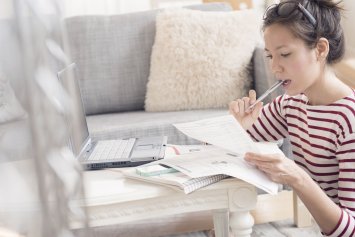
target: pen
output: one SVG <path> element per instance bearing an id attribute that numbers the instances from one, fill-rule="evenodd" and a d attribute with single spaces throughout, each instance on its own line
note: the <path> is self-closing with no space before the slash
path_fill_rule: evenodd
<path id="1" fill-rule="evenodd" d="M 265 92 L 251 105 L 248 107 L 247 111 L 252 109 L 257 103 L 261 101 L 276 89 L 281 85 L 282 85 L 283 81 L 281 80 L 278 81 L 273 85 Z"/>

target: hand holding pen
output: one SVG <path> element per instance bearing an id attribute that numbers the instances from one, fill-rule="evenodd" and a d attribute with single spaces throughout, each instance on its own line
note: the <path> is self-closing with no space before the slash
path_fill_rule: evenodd
<path id="1" fill-rule="evenodd" d="M 273 85 L 264 93 L 257 99 L 256 98 L 256 92 L 253 90 L 249 91 L 249 97 L 244 97 L 231 102 L 229 105 L 229 110 L 230 114 L 232 114 L 242 126 L 245 130 L 251 127 L 257 119 L 258 118 L 263 105 L 262 100 L 266 98 L 266 97 L 280 86 L 284 82 L 280 81 L 278 81 Z"/>
<path id="2" fill-rule="evenodd" d="M 284 83 L 282 82 L 284 81 L 280 80 L 278 81 L 274 84 L 265 92 L 253 103 L 246 109 L 248 110 L 252 110 L 255 105 L 259 102 L 263 100 L 271 93 L 275 90 L 281 85 Z"/>

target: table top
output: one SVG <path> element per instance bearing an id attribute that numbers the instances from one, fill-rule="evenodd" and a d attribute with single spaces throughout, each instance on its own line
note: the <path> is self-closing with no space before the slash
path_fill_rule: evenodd
<path id="1" fill-rule="evenodd" d="M 158 197 L 174 195 L 192 195 L 190 194 L 184 194 L 183 191 L 178 191 L 162 185 L 126 178 L 122 175 L 122 167 L 117 169 L 109 169 L 94 171 L 88 171 L 84 173 L 86 200 L 88 206 L 100 205 L 112 203 L 117 203 Z M 226 189 L 240 185 L 248 185 L 244 181 L 234 178 L 226 179 L 216 183 L 195 191 L 196 192 L 200 192 L 206 190 L 211 190 Z"/>
<path id="2" fill-rule="evenodd" d="M 123 176 L 122 171 L 127 168 L 117 168 L 115 169 L 109 169 L 89 171 L 84 171 L 83 175 L 86 205 L 93 206 L 131 201 L 136 201 L 144 199 L 167 196 L 174 195 L 187 195 L 180 191 L 158 184 L 154 184 L 142 181 L 126 178 Z M 36 182 L 36 171 L 33 160 L 23 160 L 21 161 L 3 163 L 0 167 L 0 171 L 5 172 L 13 171 L 8 179 L 15 180 L 17 186 L 12 188 L 18 198 L 14 199 L 4 197 L 0 206 L 5 207 L 10 210 L 38 210 L 40 206 Z M 190 195 L 196 192 L 201 192 L 207 190 L 213 190 L 226 189 L 240 185 L 250 185 L 234 177 L 230 179 L 226 179 L 198 190 L 188 195 Z M 173 156 L 177 148 L 182 152 L 188 152 L 197 150 L 200 146 L 176 146 L 167 149 L 167 158 Z"/>
<path id="3" fill-rule="evenodd" d="M 82 172 L 83 176 L 85 199 L 80 199 L 72 200 L 71 205 L 76 201 L 79 206 L 84 205 L 88 208 L 90 221 L 91 225 L 96 226 L 109 225 L 126 222 L 157 216 L 170 215 L 176 213 L 206 210 L 225 209 L 229 207 L 231 200 L 229 196 L 229 190 L 235 188 L 252 187 L 252 185 L 235 178 L 226 179 L 195 191 L 189 194 L 162 185 L 126 178 L 121 172 L 128 168 L 117 168 Z M 0 196 L 0 219 L 15 215 L 25 223 L 30 223 L 34 218 L 32 217 L 41 211 L 42 205 L 38 196 L 37 173 L 33 159 L 13 162 L 3 163 L 0 166 L 0 171 L 6 178 L 13 182 L 7 184 Z M 69 189 L 78 188 L 74 185 L 75 177 L 80 177 L 63 169 L 60 176 L 65 179 Z M 81 228 L 83 223 L 73 221 L 72 228 Z M 191 149 L 197 149 L 192 146 Z"/>

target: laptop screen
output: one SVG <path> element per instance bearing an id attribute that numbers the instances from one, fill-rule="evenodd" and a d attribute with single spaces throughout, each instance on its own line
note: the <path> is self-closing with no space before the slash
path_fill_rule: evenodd
<path id="1" fill-rule="evenodd" d="M 79 157 L 81 153 L 90 141 L 89 131 L 88 130 L 85 113 L 80 90 L 79 83 L 77 79 L 77 71 L 75 63 L 73 63 L 68 66 L 58 73 L 58 78 L 64 88 L 68 93 L 71 98 L 72 104 L 72 109 L 67 119 L 70 127 L 70 145 L 73 152 L 76 157 Z M 78 126 L 73 126 L 75 124 Z"/>

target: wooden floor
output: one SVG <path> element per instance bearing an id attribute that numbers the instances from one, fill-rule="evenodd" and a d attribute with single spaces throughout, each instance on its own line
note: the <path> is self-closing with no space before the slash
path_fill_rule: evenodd
<path id="1" fill-rule="evenodd" d="M 207 231 L 213 228 L 212 216 L 205 212 L 191 214 L 186 215 L 179 215 L 163 218 L 141 221 L 133 223 L 102 227 L 95 228 L 90 231 L 94 237 L 213 237 L 213 231 Z M 313 226 L 305 228 L 296 228 L 291 219 L 263 224 L 255 225 L 253 229 L 252 237 L 297 237 L 301 236 L 314 237 L 320 237 L 322 236 L 317 225 L 313 221 Z M 205 231 L 198 231 L 200 230 L 207 230 Z"/>
<path id="2" fill-rule="evenodd" d="M 312 227 L 302 228 L 297 228 L 293 225 L 291 220 L 281 221 L 272 223 L 256 225 L 253 230 L 251 237 L 298 237 L 302 236 L 313 237 L 322 237 L 318 228 L 315 223 Z M 198 232 L 193 232 L 181 234 L 172 235 L 164 236 L 165 237 L 210 237 L 214 236 L 212 231 L 200 231 Z"/>
<path id="3" fill-rule="evenodd" d="M 286 221 L 282 221 L 266 224 L 256 225 L 254 229 L 253 237 L 271 236 L 276 237 L 280 236 L 291 237 L 305 236 L 310 237 L 322 237 L 322 235 L 317 225 L 313 221 L 313 226 L 305 228 L 297 228 L 293 225 L 292 220 L 284 220 Z"/>

